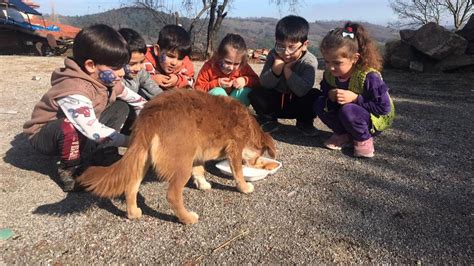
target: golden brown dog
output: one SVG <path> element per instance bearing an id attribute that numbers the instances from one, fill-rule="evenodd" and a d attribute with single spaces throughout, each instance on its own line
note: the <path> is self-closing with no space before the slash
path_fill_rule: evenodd
<path id="1" fill-rule="evenodd" d="M 147 103 L 135 122 L 129 148 L 121 159 L 109 167 L 89 167 L 77 180 L 90 191 L 102 197 L 115 197 L 125 193 L 128 218 L 140 218 L 142 214 L 141 209 L 137 207 L 136 198 L 142 178 L 151 164 L 157 175 L 169 183 L 167 198 L 171 208 L 182 223 L 191 224 L 198 222 L 198 217 L 196 213 L 187 211 L 183 202 L 183 188 L 193 173 L 195 183 L 199 189 L 209 189 L 210 185 L 204 178 L 204 161 L 224 158 L 228 158 L 238 191 L 245 193 L 251 193 L 254 189 L 252 184 L 245 182 L 243 175 L 242 166 L 243 161 L 253 165 L 266 150 L 273 159 L 276 153 L 273 140 L 270 135 L 263 132 L 255 119 L 243 105 L 229 97 L 219 97 L 196 91 L 179 90 L 166 92 Z"/>

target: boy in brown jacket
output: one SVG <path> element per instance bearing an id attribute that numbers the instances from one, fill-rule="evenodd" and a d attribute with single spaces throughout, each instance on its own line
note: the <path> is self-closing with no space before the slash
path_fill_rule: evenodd
<path id="1" fill-rule="evenodd" d="M 82 29 L 74 39 L 73 58 L 65 58 L 64 67 L 54 71 L 51 80 L 52 87 L 44 95 L 34 108 L 32 114 L 31 119 L 24 124 L 24 133 L 28 134 L 30 142 L 36 151 L 48 155 L 59 155 L 58 171 L 61 184 L 64 191 L 72 191 L 76 188 L 75 177 L 80 174 L 85 162 L 84 154 L 96 159 L 93 164 L 106 164 L 102 161 L 97 163 L 97 158 L 106 159 L 107 156 L 118 156 L 118 147 L 128 145 L 128 137 L 119 132 L 129 112 L 128 104 L 132 105 L 138 113 L 147 101 L 133 91 L 123 87 L 120 81 L 124 75 L 124 66 L 130 61 L 130 55 L 127 43 L 117 31 L 107 25 L 95 25 Z"/>

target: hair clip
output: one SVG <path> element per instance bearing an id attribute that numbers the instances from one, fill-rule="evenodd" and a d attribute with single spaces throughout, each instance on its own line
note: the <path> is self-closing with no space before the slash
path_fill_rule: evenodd
<path id="1" fill-rule="evenodd" d="M 342 37 L 344 38 L 347 37 L 351 37 L 349 38 L 354 39 L 355 36 L 354 33 L 350 32 L 343 31 L 342 33 Z"/>
<path id="2" fill-rule="evenodd" d="M 350 27 L 347 27 L 343 30 L 342 35 L 343 38 L 347 37 L 351 37 L 349 38 L 354 39 L 355 35 L 354 36 L 353 28 L 349 26 Z"/>

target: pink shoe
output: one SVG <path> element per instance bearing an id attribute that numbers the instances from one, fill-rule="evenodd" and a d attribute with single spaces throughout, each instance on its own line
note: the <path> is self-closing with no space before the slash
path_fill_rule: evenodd
<path id="1" fill-rule="evenodd" d="M 370 138 L 364 141 L 355 141 L 354 139 L 354 156 L 359 157 L 361 157 L 370 158 L 374 156 L 374 147 L 373 138 Z"/>
<path id="2" fill-rule="evenodd" d="M 351 143 L 352 139 L 352 137 L 348 134 L 347 133 L 343 134 L 339 134 L 339 135 L 334 133 L 331 137 L 324 142 L 324 146 L 329 149 L 334 150 L 340 150 L 345 146 L 346 146 Z"/>

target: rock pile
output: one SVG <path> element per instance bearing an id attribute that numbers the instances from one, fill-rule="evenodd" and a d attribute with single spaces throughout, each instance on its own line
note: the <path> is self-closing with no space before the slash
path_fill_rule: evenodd
<path id="1" fill-rule="evenodd" d="M 386 44 L 385 62 L 387 66 L 400 69 L 407 69 L 419 72 L 433 72 L 440 71 L 447 72 L 462 69 L 474 70 L 474 16 L 473 14 L 463 29 L 457 32 L 450 31 L 434 23 L 429 23 L 416 30 L 401 30 L 400 33 L 401 40 L 393 41 Z"/>

